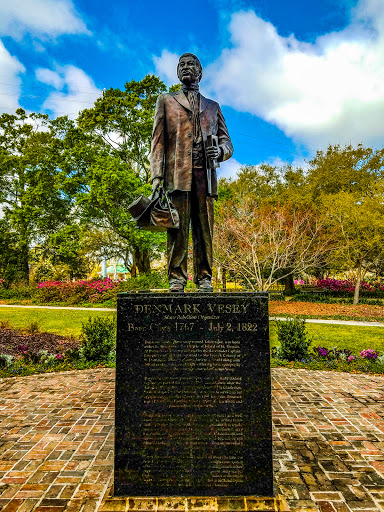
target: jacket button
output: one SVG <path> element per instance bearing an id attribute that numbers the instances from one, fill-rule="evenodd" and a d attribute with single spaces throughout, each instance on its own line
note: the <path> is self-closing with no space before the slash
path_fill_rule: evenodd
<path id="1" fill-rule="evenodd" d="M 192 137 L 192 133 L 188 133 L 188 137 Z"/>
<path id="2" fill-rule="evenodd" d="M 191 150 L 188 150 L 187 153 L 189 155 L 191 155 Z"/>

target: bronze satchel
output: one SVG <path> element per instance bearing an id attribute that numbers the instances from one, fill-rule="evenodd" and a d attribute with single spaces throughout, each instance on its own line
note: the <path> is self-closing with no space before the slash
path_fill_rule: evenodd
<path id="1" fill-rule="evenodd" d="M 167 231 L 169 229 L 175 229 L 179 228 L 179 214 L 169 198 L 167 193 L 161 187 L 159 191 L 154 197 L 148 198 L 141 196 L 130 205 L 128 209 L 136 222 L 136 228 L 143 230 L 155 232 Z"/>

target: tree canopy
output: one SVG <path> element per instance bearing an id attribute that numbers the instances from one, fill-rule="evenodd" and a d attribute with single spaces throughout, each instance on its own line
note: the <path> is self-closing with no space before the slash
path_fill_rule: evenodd
<path id="1" fill-rule="evenodd" d="M 83 110 L 74 122 L 65 116 L 51 119 L 45 114 L 28 114 L 22 109 L 0 116 L 0 279 L 28 281 L 30 259 L 41 264 L 41 275 L 49 274 L 49 268 L 56 265 L 72 279 L 89 273 L 91 261 L 119 255 L 132 273 L 149 271 L 151 260 L 159 257 L 165 246 L 165 235 L 137 231 L 127 208 L 140 194 L 150 195 L 150 144 L 156 97 L 168 89 L 158 77 L 147 75 L 140 81 L 128 81 L 122 90 L 113 88 L 104 91 L 92 108 Z M 384 272 L 384 150 L 360 146 L 330 145 L 326 150 L 318 151 L 305 168 L 297 168 L 288 163 L 280 167 L 265 164 L 242 166 L 236 178 L 219 180 L 219 198 L 215 205 L 216 225 L 216 260 L 219 265 L 241 276 L 248 287 L 266 290 L 281 280 L 291 287 L 295 276 L 306 272 L 318 276 L 343 273 L 356 278 L 355 303 L 359 298 L 360 283 L 369 271 L 379 279 Z"/>

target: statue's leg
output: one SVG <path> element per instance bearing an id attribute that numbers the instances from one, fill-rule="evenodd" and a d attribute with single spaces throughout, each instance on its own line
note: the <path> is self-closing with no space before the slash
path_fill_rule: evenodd
<path id="1" fill-rule="evenodd" d="M 171 196 L 172 202 L 179 214 L 179 229 L 168 229 L 167 243 L 168 277 L 171 291 L 183 291 L 185 285 L 186 285 L 188 276 L 187 271 L 188 247 L 189 229 L 191 205 L 191 198 L 189 192 L 184 192 L 176 191 Z"/>
<path id="2" fill-rule="evenodd" d="M 205 168 L 194 168 L 191 195 L 191 216 L 193 243 L 194 249 L 193 253 L 194 257 L 194 279 L 199 288 L 204 291 L 211 291 L 212 264 L 213 258 L 212 246 L 214 213 L 213 204 L 214 199 L 207 196 L 206 172 Z"/>

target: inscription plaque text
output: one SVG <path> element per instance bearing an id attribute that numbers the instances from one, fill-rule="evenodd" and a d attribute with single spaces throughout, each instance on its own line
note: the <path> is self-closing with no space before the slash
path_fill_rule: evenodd
<path id="1" fill-rule="evenodd" d="M 268 315 L 268 298 L 262 293 L 208 294 L 131 293 L 118 295 L 118 321 L 116 387 L 115 495 L 138 496 L 173 495 L 183 496 L 200 495 L 248 495 L 273 496 Z"/>

